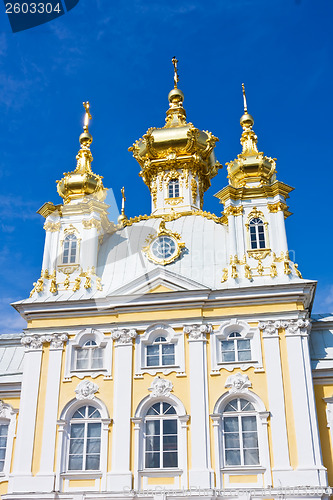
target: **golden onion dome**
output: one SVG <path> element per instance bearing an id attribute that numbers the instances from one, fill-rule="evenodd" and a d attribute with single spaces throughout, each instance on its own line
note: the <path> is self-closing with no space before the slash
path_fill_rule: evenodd
<path id="1" fill-rule="evenodd" d="M 244 84 L 242 84 L 244 104 L 244 113 L 240 119 L 240 123 L 243 129 L 242 135 L 240 140 L 242 147 L 242 153 L 239 154 L 236 159 L 227 164 L 229 183 L 234 187 L 254 187 L 272 184 L 276 179 L 276 165 L 275 160 L 269 157 L 265 156 L 263 152 L 259 152 L 257 146 L 257 137 L 255 133 L 252 129 L 254 122 L 253 116 L 248 113 Z"/>
<path id="2" fill-rule="evenodd" d="M 79 139 L 81 147 L 76 157 L 77 163 L 77 167 L 73 172 L 65 173 L 63 178 L 57 182 L 57 190 L 59 194 L 64 200 L 65 203 L 69 203 L 73 200 L 78 199 L 89 195 L 94 197 L 101 201 L 105 199 L 106 193 L 102 181 L 102 177 L 92 172 L 91 167 L 91 163 L 93 160 L 92 154 L 90 148 L 93 139 L 88 129 L 89 121 L 91 118 L 89 102 L 83 103 L 85 109 L 84 130 Z"/>
<path id="3" fill-rule="evenodd" d="M 150 189 L 157 172 L 163 173 L 172 169 L 177 170 L 185 168 L 196 169 L 202 178 L 204 192 L 210 185 L 210 179 L 215 176 L 221 166 L 216 160 L 214 152 L 215 143 L 219 140 L 211 132 L 198 130 L 193 124 L 186 121 L 186 112 L 183 106 L 184 94 L 178 87 L 178 79 L 177 60 L 173 57 L 174 71 L 174 87 L 168 94 L 169 108 L 166 113 L 166 122 L 163 128 L 150 128 L 143 137 L 135 142 L 129 149 L 142 168 L 140 174 Z"/>

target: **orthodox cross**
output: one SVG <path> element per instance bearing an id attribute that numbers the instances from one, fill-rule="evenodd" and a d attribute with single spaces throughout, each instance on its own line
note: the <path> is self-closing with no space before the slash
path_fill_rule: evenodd
<path id="1" fill-rule="evenodd" d="M 177 67 L 178 59 L 177 61 L 176 57 L 173 57 L 172 61 L 174 68 L 174 88 L 177 88 L 177 85 L 179 81 L 178 69 Z"/>
<path id="2" fill-rule="evenodd" d="M 88 100 L 87 102 L 83 102 L 84 110 L 85 108 L 84 126 L 84 131 L 87 132 L 88 132 L 89 120 L 93 119 L 92 118 L 90 111 L 90 105 Z"/>

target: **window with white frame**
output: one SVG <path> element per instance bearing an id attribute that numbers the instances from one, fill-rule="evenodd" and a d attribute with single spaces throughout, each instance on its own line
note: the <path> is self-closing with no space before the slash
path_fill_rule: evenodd
<path id="1" fill-rule="evenodd" d="M 78 347 L 75 351 L 76 355 L 76 360 L 75 362 L 76 370 L 94 370 L 103 368 L 103 356 L 104 348 L 98 346 L 95 340 L 87 340 L 82 347 Z"/>
<path id="2" fill-rule="evenodd" d="M 172 198 L 179 197 L 179 180 L 177 179 L 172 179 L 169 181 L 168 188 L 168 194 L 169 198 Z"/>
<path id="3" fill-rule="evenodd" d="M 254 367 L 256 371 L 263 371 L 263 366 L 260 335 L 259 328 L 251 326 L 248 322 L 236 318 L 223 322 L 218 326 L 213 328 L 211 335 L 211 375 L 219 374 L 222 368 L 227 369 L 229 372 L 238 367 L 245 369 L 250 367 Z"/>
<path id="4" fill-rule="evenodd" d="M 6 456 L 7 444 L 8 434 L 9 424 L 7 423 L 0 423 L 0 472 L 3 472 L 4 470 Z"/>
<path id="5" fill-rule="evenodd" d="M 69 380 L 74 376 L 82 378 L 89 374 L 93 378 L 103 374 L 105 378 L 111 378 L 112 358 L 112 339 L 110 334 L 105 334 L 101 331 L 93 328 L 87 328 L 76 332 L 75 337 L 70 338 L 66 351 L 66 355 L 64 381 Z"/>
<path id="6" fill-rule="evenodd" d="M 265 235 L 265 228 L 263 220 L 259 218 L 252 218 L 249 223 L 250 239 L 250 243 L 251 249 L 261 249 L 266 248 Z"/>
<path id="7" fill-rule="evenodd" d="M 78 243 L 77 238 L 75 234 L 69 234 L 64 238 L 63 247 L 63 252 L 62 263 L 65 264 L 72 264 L 76 263 L 77 257 L 77 253 Z"/>
<path id="8" fill-rule="evenodd" d="M 176 410 L 172 405 L 166 402 L 157 402 L 148 409 L 145 419 L 144 430 L 145 452 L 145 468 L 174 468 L 178 467 L 178 426 Z"/>
<path id="9" fill-rule="evenodd" d="M 232 332 L 226 340 L 221 340 L 221 346 L 222 362 L 242 362 L 251 360 L 251 343 L 250 339 L 244 339 L 240 333 L 236 332 Z"/>
<path id="10" fill-rule="evenodd" d="M 246 399 L 240 398 L 235 398 L 228 403 L 225 407 L 222 415 L 223 421 L 224 459 L 225 466 L 246 466 L 259 465 L 259 450 L 257 426 L 257 413 L 252 403 Z"/>
<path id="11" fill-rule="evenodd" d="M 161 372 L 166 375 L 172 372 L 176 372 L 179 376 L 183 376 L 185 372 L 184 338 L 182 335 L 182 327 L 176 332 L 170 325 L 161 323 L 150 326 L 142 335 L 138 335 L 135 341 L 136 346 L 135 351 L 135 377 L 141 377 L 143 373 L 149 373 L 153 375 Z"/>
<path id="12" fill-rule="evenodd" d="M 101 436 L 101 415 L 98 409 L 93 406 L 86 405 L 77 409 L 74 413 L 70 422 L 69 439 L 68 462 L 68 471 L 77 471 L 100 470 Z"/>
<path id="13" fill-rule="evenodd" d="M 147 367 L 154 366 L 166 366 L 175 364 L 175 348 L 174 344 L 168 342 L 164 335 L 159 337 L 155 338 L 152 344 L 146 346 L 146 363 Z"/>

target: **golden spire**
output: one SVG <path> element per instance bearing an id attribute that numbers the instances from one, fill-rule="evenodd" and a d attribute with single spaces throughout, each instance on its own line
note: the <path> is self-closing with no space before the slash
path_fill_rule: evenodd
<path id="1" fill-rule="evenodd" d="M 57 189 L 60 196 L 64 198 L 66 204 L 68 203 L 73 199 L 81 198 L 87 195 L 93 195 L 102 201 L 105 197 L 105 192 L 102 182 L 102 177 L 92 172 L 91 167 L 91 163 L 93 160 L 92 154 L 90 150 L 90 146 L 93 140 L 91 135 L 88 130 L 89 122 L 92 118 L 90 111 L 90 106 L 89 101 L 83 103 L 85 111 L 84 119 L 83 132 L 80 136 L 79 139 L 81 147 L 76 157 L 77 163 L 77 167 L 73 172 L 65 173 L 63 179 L 57 182 Z"/>
<path id="2" fill-rule="evenodd" d="M 178 71 L 178 60 L 173 56 L 172 62 L 174 69 L 174 88 L 170 91 L 168 96 L 169 104 L 169 108 L 167 112 L 165 128 L 173 127 L 182 126 L 186 125 L 186 112 L 183 106 L 184 95 L 182 91 L 178 87 L 179 78 Z"/>
<path id="3" fill-rule="evenodd" d="M 247 105 L 246 96 L 244 83 L 242 83 L 243 100 L 244 102 L 244 114 L 247 114 Z"/>
<path id="4" fill-rule="evenodd" d="M 122 204 L 121 213 L 118 218 L 118 223 L 121 224 L 125 221 L 127 220 L 127 216 L 125 214 L 125 203 L 126 199 L 125 194 L 125 189 L 123 186 L 121 190 L 122 198 Z"/>
<path id="5" fill-rule="evenodd" d="M 258 151 L 257 144 L 257 137 L 252 128 L 254 123 L 253 117 L 248 113 L 248 109 L 244 83 L 242 83 L 242 89 L 244 109 L 244 113 L 240 119 L 240 123 L 243 129 L 240 141 L 242 146 L 242 153 L 238 155 L 237 159 L 227 163 L 229 183 L 234 187 L 255 186 L 260 186 L 272 183 L 275 179 L 275 161 L 271 158 L 264 156 L 264 153 Z"/>
<path id="6" fill-rule="evenodd" d="M 177 65 L 178 61 L 174 55 L 172 61 L 174 68 L 174 87 L 176 90 L 179 80 L 178 69 Z"/>

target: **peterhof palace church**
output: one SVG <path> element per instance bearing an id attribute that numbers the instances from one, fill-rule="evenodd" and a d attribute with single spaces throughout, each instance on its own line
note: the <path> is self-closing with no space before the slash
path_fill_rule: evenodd
<path id="1" fill-rule="evenodd" d="M 56 183 L 62 203 L 46 202 L 37 212 L 44 218 L 45 244 L 40 274 L 28 298 L 12 304 L 28 324 L 23 333 L 0 336 L 0 493 L 3 500 L 83 500 L 133 499 L 164 500 L 185 498 L 228 499 L 328 499 L 333 485 L 332 449 L 333 435 L 333 321 L 328 315 L 310 317 L 316 283 L 303 277 L 288 251 L 285 220 L 290 214 L 286 201 L 293 188 L 276 178 L 276 161 L 258 150 L 253 117 L 248 112 L 244 88 L 244 113 L 241 118 L 241 147 L 235 159 L 227 163 L 228 184 L 215 194 L 223 206 L 222 216 L 204 211 L 203 196 L 211 196 L 210 183 L 221 167 L 213 154 L 217 137 L 187 122 L 182 92 L 178 87 L 177 63 L 174 59 L 175 73 L 164 127 L 149 129 L 130 149 L 151 195 L 151 214 L 127 218 L 124 202 L 118 220 L 110 220 L 102 178 L 92 170 L 89 102 L 85 103 L 85 115 L 76 168 Z"/>

